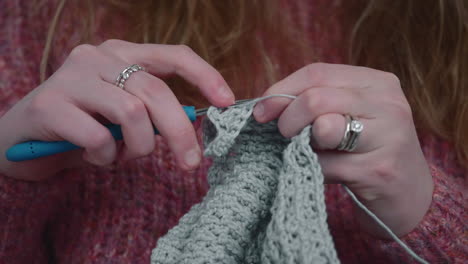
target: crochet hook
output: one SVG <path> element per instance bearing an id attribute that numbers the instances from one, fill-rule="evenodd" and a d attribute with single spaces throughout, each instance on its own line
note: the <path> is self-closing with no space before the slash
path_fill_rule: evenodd
<path id="1" fill-rule="evenodd" d="M 34 140 L 32 141 L 23 142 L 10 147 L 6 152 L 6 156 L 7 160 L 16 162 L 29 160 L 52 155 L 69 151 L 80 148 L 80 146 L 75 145 L 67 141 L 40 141 Z M 193 123 L 196 120 L 197 116 L 201 116 L 206 114 L 208 108 L 195 109 L 195 106 L 183 106 L 183 109 L 188 117 Z M 106 124 L 105 126 L 111 133 L 115 140 L 122 140 L 123 138 L 121 126 L 116 124 Z M 253 100 L 251 99 L 245 99 L 241 100 L 237 100 L 232 106 L 238 105 Z M 159 135 L 159 131 L 154 126 L 154 133 Z"/>

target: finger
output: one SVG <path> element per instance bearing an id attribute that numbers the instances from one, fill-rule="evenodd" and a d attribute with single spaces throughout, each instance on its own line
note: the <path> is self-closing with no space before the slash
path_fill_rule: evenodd
<path id="1" fill-rule="evenodd" d="M 197 167 L 201 159 L 201 151 L 199 146 L 194 128 L 187 115 L 183 110 L 182 106 L 168 86 L 162 80 L 151 75 L 145 72 L 141 72 L 137 78 L 130 78 L 126 83 L 126 91 L 141 99 L 146 106 L 151 119 L 161 134 L 167 141 L 170 148 L 173 152 L 179 165 L 184 169 L 191 170 Z"/>
<path id="2" fill-rule="evenodd" d="M 346 122 L 345 118 L 342 114 L 331 113 L 320 116 L 316 118 L 311 127 L 311 145 L 314 150 L 331 150 L 336 149 L 344 134 L 345 122 Z"/>
<path id="3" fill-rule="evenodd" d="M 148 155 L 153 151 L 155 142 L 153 127 L 144 102 L 137 97 L 113 85 L 101 80 L 97 81 L 93 80 L 83 86 L 93 89 L 90 91 L 83 89 L 70 89 L 69 94 L 70 98 L 73 103 L 85 111 L 91 114 L 97 113 L 103 116 L 108 120 L 113 123 L 121 125 L 122 132 L 125 144 L 121 154 L 121 158 L 126 160 Z"/>
<path id="4" fill-rule="evenodd" d="M 59 140 L 61 139 L 66 140 L 78 146 L 85 148 L 84 158 L 91 163 L 97 165 L 108 165 L 115 159 L 116 153 L 116 148 L 115 141 L 109 131 L 101 124 L 94 119 L 88 114 L 83 111 L 72 104 L 56 102 L 53 104 L 57 107 L 50 107 L 46 116 L 49 118 L 43 119 L 41 126 L 37 129 L 46 130 L 50 134 L 55 135 L 54 138 Z"/>
<path id="5" fill-rule="evenodd" d="M 63 153 L 62 153 L 57 161 L 63 163 L 63 168 L 71 169 L 76 168 L 81 168 L 89 164 L 89 162 L 84 159 L 85 154 L 86 150 L 82 148 L 78 149 L 77 149 Z M 121 153 L 122 146 L 124 145 L 123 141 L 117 141 L 116 143 L 117 149 L 116 153 Z M 50 156 L 50 157 L 54 157 L 55 156 Z"/>
<path id="6" fill-rule="evenodd" d="M 201 154 L 193 127 L 177 99 L 164 82 L 150 74 L 143 71 L 133 72 L 129 79 L 125 83 L 125 91 L 123 91 L 112 83 L 109 84 L 113 90 L 132 94 L 138 98 L 144 103 L 146 108 L 153 123 L 158 129 L 161 135 L 168 140 L 168 144 L 175 155 L 179 165 L 185 169 L 192 169 L 198 166 Z M 101 52 L 94 55 L 99 58 L 97 66 L 98 71 L 108 75 L 108 79 L 111 75 L 106 72 L 113 72 L 107 68 L 115 67 L 124 69 L 128 64 L 120 59 Z M 109 79 L 103 83 L 111 82 L 111 79 Z M 74 53 L 78 60 L 81 58 Z M 95 93 L 92 90 L 89 94 Z M 87 86 L 93 87 L 91 84 Z"/>
<path id="7" fill-rule="evenodd" d="M 270 87 L 262 96 L 281 93 L 293 95 L 298 95 L 307 89 L 313 89 L 317 87 L 353 88 L 351 89 L 361 90 L 365 89 L 366 93 L 379 91 L 383 88 L 387 88 L 391 86 L 394 93 L 401 96 L 402 92 L 400 87 L 398 78 L 393 74 L 377 70 L 364 67 L 336 64 L 314 63 L 302 68 L 289 76 Z M 286 99 L 275 97 L 257 104 L 256 108 L 263 108 L 264 115 L 253 113 L 259 122 L 267 122 L 278 116 L 284 109 L 290 101 Z"/>
<path id="8" fill-rule="evenodd" d="M 346 183 L 355 182 L 358 178 L 362 172 L 362 168 L 365 163 L 362 162 L 363 157 L 356 155 L 344 154 L 338 151 L 331 150 L 329 151 L 316 151 L 319 163 L 321 165 L 321 169 L 324 176 L 324 182 L 328 184 Z"/>
<path id="9" fill-rule="evenodd" d="M 348 87 L 358 89 L 365 88 L 374 84 L 376 80 L 385 79 L 396 78 L 396 76 L 392 77 L 392 74 L 382 71 L 365 67 L 340 64 L 314 63 L 302 68 L 272 86 L 267 93 L 269 94 L 278 93 L 286 87 L 294 94 L 300 94 L 305 88 L 326 86 L 331 87 Z"/>
<path id="10" fill-rule="evenodd" d="M 312 126 L 311 145 L 316 150 L 335 150 L 338 146 L 343 138 L 345 133 L 346 123 L 346 118 L 340 114 L 332 113 L 319 116 L 314 122 Z M 379 127 L 375 124 L 379 124 L 375 120 L 363 119 L 358 120 L 363 124 L 364 128 L 356 140 L 356 146 L 352 153 L 359 153 L 370 152 L 383 146 L 376 140 L 375 133 Z M 340 151 L 343 155 L 348 152 Z"/>
<path id="11" fill-rule="evenodd" d="M 103 42 L 98 48 L 119 57 L 130 64 L 138 64 L 146 68 L 150 73 L 160 77 L 175 74 L 180 76 L 192 84 L 198 87 L 204 96 L 213 104 L 219 107 L 224 107 L 234 103 L 234 95 L 221 74 L 189 48 L 182 45 L 139 44 L 116 40 Z M 124 69 L 121 65 L 113 68 L 110 64 L 107 71 L 103 72 L 103 79 L 109 82 L 114 83 L 118 73 Z"/>
<path id="12" fill-rule="evenodd" d="M 363 113 L 373 113 L 379 108 L 358 93 L 346 89 L 322 87 L 307 90 L 301 94 L 287 106 L 285 110 L 281 114 L 278 121 L 278 126 L 281 133 L 286 137 L 291 137 L 297 134 L 307 125 L 313 123 L 318 116 L 330 113 L 350 114 L 356 117 L 372 119 L 375 116 L 367 115 Z"/>

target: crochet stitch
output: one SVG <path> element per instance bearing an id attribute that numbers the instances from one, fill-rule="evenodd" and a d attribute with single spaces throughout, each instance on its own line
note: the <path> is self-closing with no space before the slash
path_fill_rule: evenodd
<path id="1" fill-rule="evenodd" d="M 193 172 L 186 172 L 178 168 L 176 160 L 165 138 L 157 136 L 153 154 L 138 159 L 102 168 L 92 166 L 64 171 L 46 182 L 27 182 L 14 180 L 0 173 L 0 235 L 0 263 L 65 263 L 69 264 L 88 263 L 118 263 L 147 264 L 157 240 L 176 224 L 192 205 L 200 202 L 208 190 L 207 171 L 212 164 L 211 158 L 204 157 L 199 168 Z M 412 232 L 401 239 L 430 263 L 465 263 L 468 250 L 465 233 L 467 229 L 468 195 L 467 178 L 468 172 L 456 158 L 454 145 L 427 130 L 420 130 L 418 134 L 423 152 L 431 169 L 434 185 L 433 202 L 425 217 Z M 31 1 L 15 0 L 2 0 L 0 4 L 0 100 L 0 115 L 5 113 L 28 93 L 39 85 L 38 74 L 47 31 L 58 4 L 57 0 L 44 1 L 42 5 L 31 5 Z M 356 212 L 351 198 L 339 184 L 327 184 L 325 190 L 328 217 L 327 220 L 341 263 L 416 263 L 398 244 L 390 240 L 379 239 L 362 231 L 356 219 Z M 314 0 L 288 1 L 295 9 L 286 8 L 282 11 L 306 26 L 305 34 L 322 60 L 337 63 L 345 63 L 343 37 L 347 33 L 340 21 L 344 1 Z M 54 38 L 54 47 L 50 65 L 50 73 L 57 70 L 80 38 L 80 27 L 86 26 L 76 9 L 67 5 L 64 10 Z M 127 29 L 134 29 L 124 13 L 108 10 L 112 15 L 109 20 L 103 20 L 106 12 L 96 12 L 96 43 L 112 38 L 120 39 Z M 200 122 L 207 117 L 199 117 L 194 124 L 198 141 L 202 143 Z M 101 6 L 95 10 L 106 10 L 104 1 L 95 1 Z M 87 9 L 88 1 L 73 1 Z M 31 177 L 40 177 L 42 172 L 37 170 Z"/>
<path id="2" fill-rule="evenodd" d="M 153 250 L 151 260 L 152 264 L 176 263 L 339 263 L 326 220 L 323 177 L 316 155 L 309 146 L 310 126 L 303 129 L 301 133 L 290 139 L 286 139 L 278 132 L 276 120 L 265 124 L 257 123 L 251 115 L 255 101 L 224 110 L 212 107 L 208 111 L 204 124 L 204 133 L 205 155 L 213 158 L 213 164 L 208 173 L 210 188 L 202 202 L 193 206 L 189 212 L 179 220 L 179 224 L 158 241 L 157 247 Z"/>

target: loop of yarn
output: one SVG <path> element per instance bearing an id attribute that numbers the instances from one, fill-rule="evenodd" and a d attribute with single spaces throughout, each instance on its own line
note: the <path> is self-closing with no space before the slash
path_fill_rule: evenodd
<path id="1" fill-rule="evenodd" d="M 151 260 L 152 264 L 183 263 L 339 263 L 326 220 L 323 179 L 323 175 L 316 156 L 310 147 L 310 126 L 306 127 L 300 134 L 290 139 L 284 138 L 277 129 L 276 120 L 262 125 L 252 118 L 252 112 L 255 101 L 223 110 L 214 107 L 210 107 L 203 125 L 204 133 L 205 155 L 213 158 L 213 164 L 208 171 L 209 190 L 202 202 L 192 207 L 189 212 L 180 219 L 179 223 L 160 239 L 152 253 Z"/>

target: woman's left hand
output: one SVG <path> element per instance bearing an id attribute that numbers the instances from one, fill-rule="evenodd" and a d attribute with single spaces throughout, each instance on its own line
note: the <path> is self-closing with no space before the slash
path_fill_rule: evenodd
<path id="1" fill-rule="evenodd" d="M 402 236 L 416 227 L 427 211 L 432 200 L 433 183 L 429 168 L 421 149 L 412 117 L 412 112 L 401 88 L 399 79 L 393 74 L 369 68 L 346 65 L 315 63 L 301 69 L 275 84 L 266 91 L 264 96 L 274 94 L 288 94 L 298 96 L 294 101 L 287 98 L 275 97 L 262 101 L 255 106 L 254 115 L 257 121 L 266 122 L 279 118 L 278 127 L 282 135 L 289 137 L 296 135 L 308 124 L 312 124 L 312 145 L 316 151 L 327 183 L 342 183 L 348 186 L 368 208 L 372 211 L 398 235 Z M 357 145 L 353 152 L 337 151 L 336 149 L 343 137 L 346 123 L 344 114 L 348 114 L 360 121 L 365 126 L 358 139 Z M 358 210 L 359 223 L 369 232 L 381 236 L 388 236 L 366 215 Z"/>

